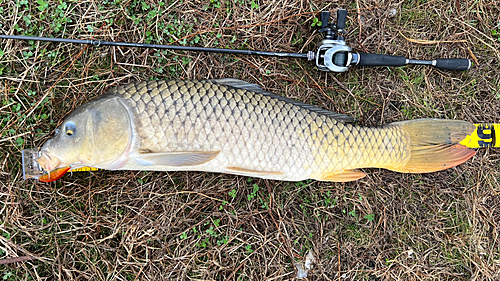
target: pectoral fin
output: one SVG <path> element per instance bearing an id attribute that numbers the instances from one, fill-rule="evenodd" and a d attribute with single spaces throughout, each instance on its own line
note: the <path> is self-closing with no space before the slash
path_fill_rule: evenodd
<path id="1" fill-rule="evenodd" d="M 217 156 L 220 151 L 210 152 L 183 151 L 182 151 L 178 152 L 157 152 L 159 153 L 149 152 L 141 153 L 140 158 L 140 162 L 146 165 L 155 165 L 178 166 L 191 166 L 200 165 L 205 163 L 213 159 Z"/>
<path id="2" fill-rule="evenodd" d="M 366 174 L 362 172 L 355 170 L 346 170 L 342 172 L 332 172 L 323 174 L 319 180 L 325 181 L 340 182 L 345 182 L 358 180 L 366 176 Z"/>
<path id="3" fill-rule="evenodd" d="M 282 172 L 272 171 L 260 171 L 243 168 L 237 167 L 227 167 L 226 170 L 229 173 L 233 173 L 241 175 L 257 177 L 270 176 L 279 176 L 284 174 Z"/>

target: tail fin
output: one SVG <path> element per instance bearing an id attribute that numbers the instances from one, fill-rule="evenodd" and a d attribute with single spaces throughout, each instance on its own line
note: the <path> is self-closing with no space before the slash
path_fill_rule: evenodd
<path id="1" fill-rule="evenodd" d="M 471 123 L 463 121 L 436 119 L 419 119 L 415 120 L 393 123 L 402 127 L 410 136 L 410 141 L 411 155 L 407 164 L 403 167 L 394 170 L 399 172 L 416 173 L 421 173 L 432 172 L 447 169 L 458 165 L 466 161 L 474 155 L 476 151 L 458 143 L 467 137 L 466 136 L 472 134 L 476 127 Z"/>

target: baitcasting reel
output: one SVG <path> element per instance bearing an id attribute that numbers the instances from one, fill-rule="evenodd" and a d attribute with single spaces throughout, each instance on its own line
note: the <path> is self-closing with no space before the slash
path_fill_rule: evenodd
<path id="1" fill-rule="evenodd" d="M 335 24 L 329 23 L 330 12 L 322 11 L 320 15 L 320 19 L 322 24 L 319 32 L 324 32 L 324 39 L 319 42 L 317 51 L 309 53 L 309 59 L 315 59 L 318 68 L 323 71 L 343 72 L 348 70 L 353 58 L 351 48 L 345 43 L 344 36 L 347 32 L 344 30 L 345 26 L 345 22 L 348 10 L 340 9 L 337 12 L 337 23 Z"/>
<path id="2" fill-rule="evenodd" d="M 353 65 L 366 66 L 403 66 L 409 64 L 431 65 L 439 69 L 463 71 L 468 70 L 472 64 L 470 60 L 454 58 L 450 59 L 438 59 L 430 61 L 424 60 L 412 60 L 401 56 L 397 56 L 352 52 L 350 47 L 346 44 L 344 36 L 347 32 L 344 30 L 347 13 L 347 10 L 339 9 L 337 12 L 337 24 L 329 23 L 330 13 L 325 11 L 321 12 L 320 17 L 322 25 L 319 31 L 324 33 L 324 39 L 319 42 L 317 51 L 308 53 L 308 60 L 315 60 L 318 68 L 323 71 L 344 72 L 348 70 L 349 66 Z"/>

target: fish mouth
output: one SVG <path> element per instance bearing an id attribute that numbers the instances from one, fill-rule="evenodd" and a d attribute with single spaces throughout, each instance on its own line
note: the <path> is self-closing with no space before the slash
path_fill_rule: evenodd
<path id="1" fill-rule="evenodd" d="M 42 149 L 41 154 L 37 161 L 42 168 L 49 173 L 55 169 L 58 168 L 61 163 L 61 162 L 57 157 L 49 155 L 52 153 L 46 149 Z"/>
<path id="2" fill-rule="evenodd" d="M 51 155 L 50 151 L 46 149 L 42 149 L 41 154 L 37 161 L 42 169 L 46 171 L 46 173 L 38 177 L 39 182 L 52 182 L 56 180 L 61 178 L 63 175 L 69 171 L 71 167 L 68 165 L 62 165 L 61 161 L 56 157 Z"/>

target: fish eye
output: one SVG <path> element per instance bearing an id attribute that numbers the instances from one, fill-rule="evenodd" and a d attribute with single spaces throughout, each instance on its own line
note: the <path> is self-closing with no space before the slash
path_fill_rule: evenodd
<path id="1" fill-rule="evenodd" d="M 72 122 L 71 121 L 66 123 L 64 129 L 66 136 L 70 137 L 76 134 L 76 125 Z"/>

